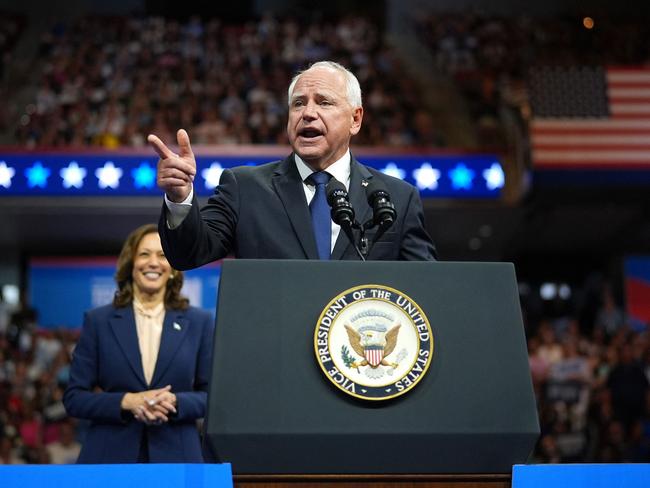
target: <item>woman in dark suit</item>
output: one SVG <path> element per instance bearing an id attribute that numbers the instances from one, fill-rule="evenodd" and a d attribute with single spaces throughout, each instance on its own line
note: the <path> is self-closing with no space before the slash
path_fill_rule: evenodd
<path id="1" fill-rule="evenodd" d="M 128 463 L 143 462 L 162 463 L 183 462 L 190 463 L 203 462 L 197 419 L 205 417 L 213 335 L 213 321 L 209 313 L 188 305 L 188 300 L 180 295 L 183 279 L 182 273 L 171 268 L 164 255 L 156 226 L 150 224 L 138 228 L 129 235 L 120 253 L 115 276 L 118 288 L 112 304 L 94 309 L 86 313 L 82 333 L 73 355 L 69 384 L 63 399 L 68 415 L 91 421 L 78 461 L 82 463 Z"/>

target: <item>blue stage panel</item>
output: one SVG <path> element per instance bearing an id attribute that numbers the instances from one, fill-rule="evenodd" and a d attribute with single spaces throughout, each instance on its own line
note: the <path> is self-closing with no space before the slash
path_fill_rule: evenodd
<path id="1" fill-rule="evenodd" d="M 72 488 L 141 488 L 145 486 L 153 486 L 157 488 L 233 488 L 231 464 L 125 464 L 123 465 L 22 465 L 0 466 L 0 484 L 5 488 L 41 488 L 45 486 Z"/>
<path id="2" fill-rule="evenodd" d="M 512 488 L 607 488 L 613 487 L 636 488 L 647 488 L 650 484 L 650 464 L 566 464 L 562 465 L 513 465 Z"/>

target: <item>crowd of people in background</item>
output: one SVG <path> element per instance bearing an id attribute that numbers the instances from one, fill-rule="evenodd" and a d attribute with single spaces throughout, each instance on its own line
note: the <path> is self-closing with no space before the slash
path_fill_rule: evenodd
<path id="1" fill-rule="evenodd" d="M 34 75 L 34 98 L 20 117 L 14 135 L 17 145 L 46 147 L 95 146 L 108 148 L 144 146 L 149 133 L 158 133 L 168 141 L 179 127 L 186 128 L 197 144 L 284 144 L 286 84 L 294 73 L 316 59 L 332 59 L 355 71 L 364 90 L 365 121 L 356 144 L 400 147 L 444 145 L 444 136 L 435 126 L 430 108 L 426 106 L 423 89 L 409 74 L 402 59 L 385 40 L 385 33 L 377 23 L 356 15 L 326 20 L 267 17 L 236 24 L 194 17 L 184 22 L 156 17 L 83 17 L 73 22 L 56 24 L 43 36 Z M 504 144 L 502 127 L 505 108 L 525 123 L 531 114 L 526 88 L 527 75 L 531 67 L 542 65 L 644 65 L 650 60 L 650 32 L 638 19 L 596 18 L 588 22 L 576 17 L 557 18 L 499 17 L 466 12 L 428 15 L 416 21 L 418 37 L 434 59 L 430 72 L 447 75 L 462 92 L 482 145 Z M 21 30 L 19 19 L 10 19 L 6 39 L 0 38 L 0 54 L 6 56 Z"/>
<path id="2" fill-rule="evenodd" d="M 650 340 L 647 326 L 630 327 L 608 286 L 603 286 L 600 298 L 590 303 L 595 312 L 586 327 L 578 318 L 579 312 L 565 303 L 560 313 L 546 311 L 539 315 L 530 300 L 522 300 L 533 384 L 537 400 L 541 434 L 531 461 L 539 463 L 594 462 L 650 462 Z M 84 424 L 68 418 L 61 401 L 68 379 L 70 361 L 78 336 L 78 330 L 62 328 L 55 330 L 39 328 L 36 311 L 27 306 L 11 313 L 5 311 L 0 330 L 0 463 L 69 463 L 75 460 L 83 440 Z"/>
<path id="3" fill-rule="evenodd" d="M 22 464 L 26 463 L 45 464 L 66 464 L 75 462 L 80 451 L 78 424 L 67 416 L 62 399 L 68 380 L 71 355 L 78 337 L 78 330 L 63 328 L 52 330 L 39 328 L 37 311 L 27 305 L 13 311 L 7 307 L 1 307 L 0 326 L 0 464 Z"/>
<path id="4" fill-rule="evenodd" d="M 422 108 L 417 85 L 404 71 L 397 56 L 385 43 L 377 25 L 361 17 L 349 16 L 330 21 L 301 21 L 265 16 L 259 20 L 238 24 L 226 24 L 217 19 L 203 20 L 197 16 L 183 23 L 158 17 L 128 18 L 85 17 L 71 24 L 58 24 L 43 37 L 39 56 L 42 72 L 34 99 L 21 119 L 15 134 L 17 143 L 27 146 L 96 146 L 108 148 L 145 146 L 148 133 L 158 134 L 164 141 L 170 141 L 178 128 L 186 128 L 195 144 L 286 144 L 286 87 L 293 74 L 318 59 L 331 59 L 343 64 L 356 74 L 364 90 L 364 124 L 356 143 L 395 146 L 431 145 L 436 139 L 428 112 Z"/>
<path id="5" fill-rule="evenodd" d="M 630 324 L 618 304 L 609 285 L 598 286 L 598 296 L 587 297 L 580 313 L 560 300 L 551 303 L 544 313 L 532 313 L 533 305 L 524 301 L 523 306 L 532 379 L 537 401 L 541 433 L 532 461 L 540 463 L 565 463 L 588 462 L 605 463 L 650 461 L 650 338 L 646 324 Z M 583 313 L 590 308 L 592 313 Z"/>
<path id="6" fill-rule="evenodd" d="M 568 66 L 647 65 L 650 60 L 650 33 L 643 19 L 629 19 L 607 16 L 583 19 L 576 16 L 535 18 L 527 16 L 509 17 L 464 12 L 427 15 L 419 18 L 417 24 L 418 37 L 431 53 L 437 70 L 448 75 L 463 94 L 472 117 L 477 122 L 479 135 L 482 127 L 486 136 L 482 142 L 488 144 L 495 131 L 491 129 L 503 123 L 503 109 L 512 109 L 522 123 L 530 118 L 531 112 L 526 86 L 530 69 L 537 66 Z"/>

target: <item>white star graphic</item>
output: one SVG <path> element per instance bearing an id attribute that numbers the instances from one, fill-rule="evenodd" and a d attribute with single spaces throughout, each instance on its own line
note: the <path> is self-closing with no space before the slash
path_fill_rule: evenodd
<path id="1" fill-rule="evenodd" d="M 99 181 L 99 187 L 103 189 L 109 187 L 115 189 L 119 186 L 119 180 L 123 173 L 122 169 L 116 167 L 112 161 L 107 161 L 103 167 L 99 168 L 94 172 Z"/>
<path id="2" fill-rule="evenodd" d="M 489 190 L 494 190 L 504 187 L 505 177 L 502 167 L 499 163 L 494 162 L 488 169 L 484 170 L 482 174 L 486 181 L 486 185 Z"/>
<path id="3" fill-rule="evenodd" d="M 83 180 L 87 173 L 87 169 L 80 167 L 76 161 L 71 161 L 68 166 L 61 169 L 60 171 L 60 175 L 63 180 L 63 186 L 67 189 L 72 187 L 77 188 L 82 188 L 83 184 Z"/>
<path id="4" fill-rule="evenodd" d="M 387 175 L 395 177 L 403 180 L 406 176 L 406 172 L 402 169 L 397 166 L 394 162 L 389 162 L 385 168 L 381 169 L 381 172 Z"/>
<path id="5" fill-rule="evenodd" d="M 413 170 L 413 175 L 416 181 L 416 185 L 420 190 L 426 189 L 435 190 L 438 186 L 438 180 L 441 174 L 439 170 L 432 167 L 430 163 L 425 162 L 417 169 Z"/>
<path id="6" fill-rule="evenodd" d="M 206 188 L 213 189 L 218 186 L 221 175 L 224 169 L 217 161 L 211 163 L 210 167 L 205 169 L 201 171 L 201 175 L 204 179 Z"/>
<path id="7" fill-rule="evenodd" d="M 3 186 L 5 188 L 10 188 L 11 184 L 11 180 L 15 173 L 15 169 L 11 167 L 8 167 L 5 161 L 0 161 L 0 186 Z"/>

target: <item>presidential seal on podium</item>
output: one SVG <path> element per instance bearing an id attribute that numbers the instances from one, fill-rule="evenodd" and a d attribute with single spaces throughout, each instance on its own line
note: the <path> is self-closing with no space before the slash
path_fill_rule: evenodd
<path id="1" fill-rule="evenodd" d="M 319 316 L 314 335 L 314 347 L 317 360 L 327 379 L 338 388 L 349 395 L 366 400 L 387 400 L 407 393 L 425 376 L 433 357 L 434 340 L 430 324 L 422 309 L 407 295 L 395 289 L 383 285 L 367 284 L 348 289 L 330 301 Z"/>

